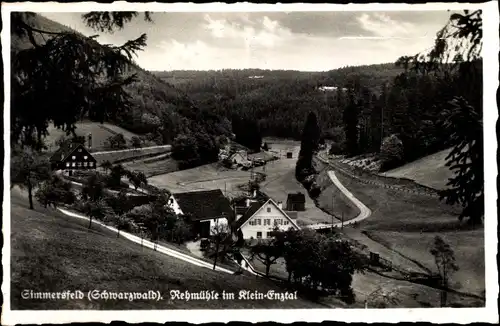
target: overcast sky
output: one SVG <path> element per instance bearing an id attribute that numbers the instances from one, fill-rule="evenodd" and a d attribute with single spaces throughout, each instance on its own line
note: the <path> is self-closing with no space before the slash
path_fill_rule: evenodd
<path id="1" fill-rule="evenodd" d="M 323 71 L 346 66 L 393 62 L 402 55 L 411 55 L 429 48 L 433 45 L 436 33 L 448 20 L 450 13 L 445 11 L 361 12 L 340 12 L 304 12 L 202 13 L 153 13 L 153 23 L 144 22 L 142 17 L 127 25 L 125 29 L 111 34 L 102 33 L 98 40 L 102 43 L 121 44 L 144 33 L 148 34 L 148 46 L 136 58 L 137 63 L 142 67 L 149 70 L 203 70 L 229 68 L 287 69 L 309 71 Z M 81 13 L 41 13 L 46 17 L 73 28 L 87 35 L 93 35 L 97 33 L 85 26 L 81 19 Z"/>

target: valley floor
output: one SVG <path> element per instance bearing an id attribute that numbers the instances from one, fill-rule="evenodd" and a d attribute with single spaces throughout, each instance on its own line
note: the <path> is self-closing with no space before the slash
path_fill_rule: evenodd
<path id="1" fill-rule="evenodd" d="M 259 172 L 267 175 L 266 180 L 261 183 L 261 191 L 268 195 L 276 202 L 281 201 L 285 206 L 288 193 L 302 192 L 306 195 L 306 210 L 298 213 L 298 223 L 303 225 L 321 222 L 332 223 L 332 216 L 317 207 L 315 203 L 308 195 L 306 189 L 295 179 L 295 167 L 300 146 L 299 142 L 272 139 L 267 141 L 271 147 L 270 151 L 280 156 L 280 160 L 272 161 L 261 167 L 255 168 L 253 172 Z M 191 169 L 153 176 L 147 180 L 152 185 L 175 192 L 183 192 L 200 190 L 221 189 L 230 198 L 245 193 L 239 188 L 250 180 L 252 171 L 233 170 L 224 168 L 215 163 Z M 286 159 L 286 152 L 292 152 L 294 158 Z M 333 220 L 338 223 L 338 218 Z"/>

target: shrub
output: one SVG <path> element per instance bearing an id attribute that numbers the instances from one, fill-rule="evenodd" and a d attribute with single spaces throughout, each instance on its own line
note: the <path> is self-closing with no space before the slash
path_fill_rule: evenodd
<path id="1" fill-rule="evenodd" d="M 404 152 L 403 144 L 401 140 L 394 134 L 390 136 L 383 139 L 380 151 L 380 155 L 382 162 L 382 169 L 387 170 L 398 166 L 403 162 Z"/>
<path id="2" fill-rule="evenodd" d="M 321 188 L 315 183 L 313 183 L 310 188 L 309 193 L 310 197 L 314 199 L 318 197 L 321 193 Z"/>
<path id="3" fill-rule="evenodd" d="M 329 151 L 329 155 L 342 155 L 344 152 L 344 147 L 342 144 L 334 142 L 334 143 L 331 144 Z"/>

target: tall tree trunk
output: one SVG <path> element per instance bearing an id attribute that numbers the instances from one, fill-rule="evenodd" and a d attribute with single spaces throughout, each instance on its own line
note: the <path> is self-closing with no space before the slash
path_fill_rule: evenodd
<path id="1" fill-rule="evenodd" d="M 220 240 L 217 240 L 215 253 L 214 258 L 213 270 L 215 270 L 217 261 L 218 253 L 219 252 Z"/>
<path id="2" fill-rule="evenodd" d="M 28 177 L 28 191 L 29 203 L 29 207 L 32 211 L 34 209 L 33 202 L 33 196 L 32 191 L 33 193 L 33 187 L 29 175 Z"/>

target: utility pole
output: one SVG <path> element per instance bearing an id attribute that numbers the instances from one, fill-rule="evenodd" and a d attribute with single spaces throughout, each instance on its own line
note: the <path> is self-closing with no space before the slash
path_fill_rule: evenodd
<path id="1" fill-rule="evenodd" d="M 332 212 L 331 216 L 332 222 L 331 230 L 333 234 L 334 228 L 334 214 L 333 216 L 334 212 L 333 210 L 334 204 L 334 197 L 332 193 Z"/>

